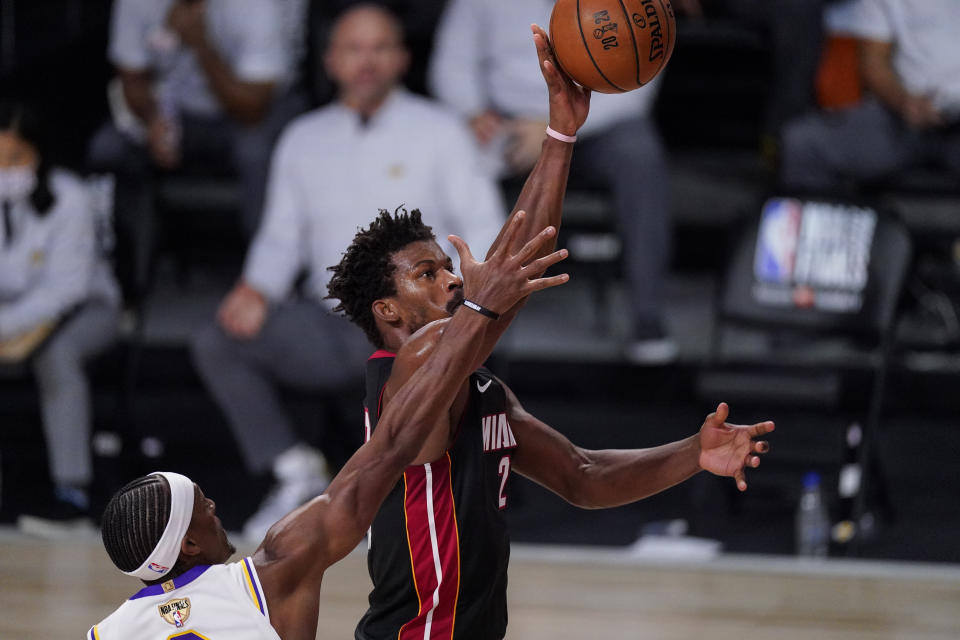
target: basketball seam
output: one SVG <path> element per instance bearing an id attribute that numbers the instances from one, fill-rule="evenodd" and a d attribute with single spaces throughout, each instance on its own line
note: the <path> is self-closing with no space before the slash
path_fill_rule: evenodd
<path id="1" fill-rule="evenodd" d="M 592 64 L 603 79 L 611 86 L 618 91 L 625 92 L 626 90 L 618 86 L 608 79 L 597 64 L 591 52 L 583 31 L 582 21 L 580 18 L 580 0 L 577 0 L 576 7 L 576 18 L 582 41 L 586 52 Z"/>
<path id="2" fill-rule="evenodd" d="M 654 77 L 661 72 L 667 61 L 668 57 L 668 53 L 665 42 L 664 50 L 664 54 L 663 59 L 658 67 L 657 71 L 654 75 Z M 664 0 L 658 0 L 664 15 L 666 17 L 669 15 L 665 6 L 664 5 Z M 669 20 L 665 20 L 666 24 L 665 32 L 669 30 Z M 672 53 L 672 43 L 670 49 Z M 669 38 L 666 40 L 669 41 Z"/>
<path id="3" fill-rule="evenodd" d="M 639 86 L 643 86 L 644 83 L 640 81 L 640 72 L 641 68 L 638 49 L 638 44 L 632 20 L 624 4 L 623 0 L 619 0 L 620 5 L 630 32 L 631 39 L 633 43 L 633 48 L 635 60 L 636 76 L 636 81 Z"/>

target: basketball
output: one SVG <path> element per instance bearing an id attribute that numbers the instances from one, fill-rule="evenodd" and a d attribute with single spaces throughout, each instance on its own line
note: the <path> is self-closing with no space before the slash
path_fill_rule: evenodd
<path id="1" fill-rule="evenodd" d="M 577 83 L 594 91 L 605 93 L 623 93 L 640 87 L 651 81 L 666 65 L 672 53 L 676 39 L 676 22 L 670 0 L 557 0 L 550 17 L 549 34 L 555 57 L 561 68 Z"/>

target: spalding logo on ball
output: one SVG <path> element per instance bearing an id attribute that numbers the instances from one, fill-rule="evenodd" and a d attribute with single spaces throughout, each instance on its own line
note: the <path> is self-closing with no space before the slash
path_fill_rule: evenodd
<path id="1" fill-rule="evenodd" d="M 549 34 L 556 59 L 563 70 L 576 82 L 594 91 L 605 93 L 620 93 L 638 88 L 651 81 L 664 68 L 672 53 L 676 39 L 676 22 L 670 0 L 557 0 L 551 15 Z"/>

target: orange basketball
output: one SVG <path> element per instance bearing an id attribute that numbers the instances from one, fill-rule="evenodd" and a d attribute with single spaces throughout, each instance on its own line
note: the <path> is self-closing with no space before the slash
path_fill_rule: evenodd
<path id="1" fill-rule="evenodd" d="M 672 53 L 676 39 L 676 22 L 670 0 L 557 0 L 551 15 L 549 33 L 555 56 L 562 69 L 576 82 L 595 91 L 605 93 L 620 93 L 638 88 L 649 82 L 664 68 Z"/>

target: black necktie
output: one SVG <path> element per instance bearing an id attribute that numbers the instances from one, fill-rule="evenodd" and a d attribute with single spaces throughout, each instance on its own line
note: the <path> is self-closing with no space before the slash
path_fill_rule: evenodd
<path id="1" fill-rule="evenodd" d="M 4 201 L 2 206 L 3 210 L 4 242 L 7 247 L 11 246 L 13 241 L 12 204 L 8 201 Z"/>

